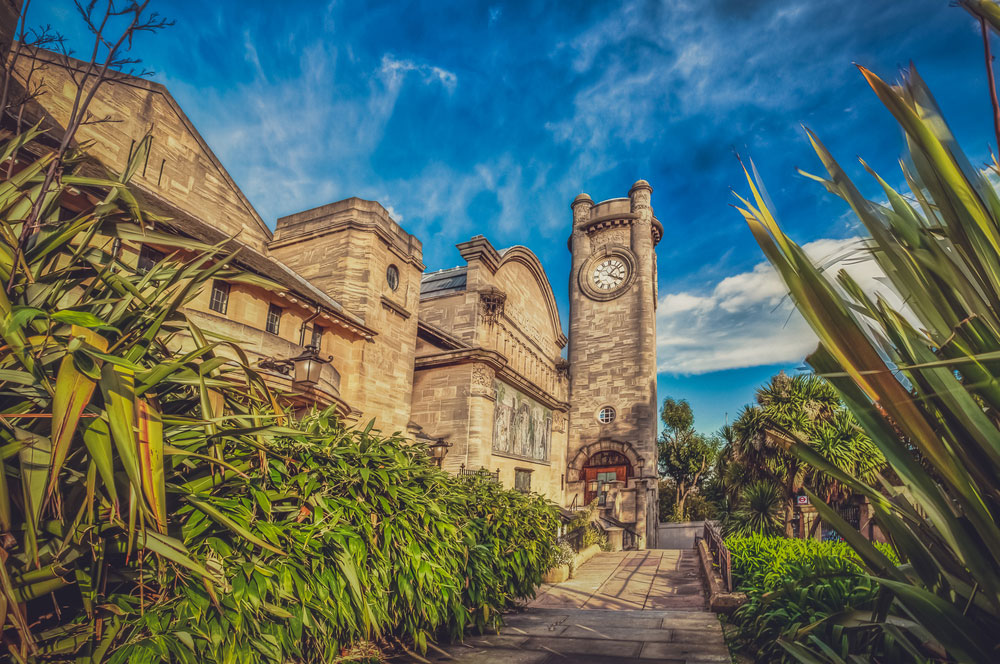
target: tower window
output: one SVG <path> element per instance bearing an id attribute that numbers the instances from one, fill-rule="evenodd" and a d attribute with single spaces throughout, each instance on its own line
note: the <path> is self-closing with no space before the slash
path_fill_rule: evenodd
<path id="1" fill-rule="evenodd" d="M 136 268 L 140 274 L 146 274 L 158 263 L 166 257 L 165 253 L 153 248 L 148 245 L 141 245 Z"/>
<path id="2" fill-rule="evenodd" d="M 616 412 L 614 408 L 610 406 L 605 406 L 598 411 L 597 420 L 603 424 L 608 424 L 614 421 L 616 417 Z"/>
<path id="3" fill-rule="evenodd" d="M 272 334 L 279 335 L 280 322 L 283 309 L 273 304 L 270 304 L 268 309 L 266 323 L 266 331 Z"/>
<path id="4" fill-rule="evenodd" d="M 230 290 L 230 285 L 224 281 L 214 280 L 212 286 L 209 305 L 211 310 L 224 315 L 227 313 Z"/>

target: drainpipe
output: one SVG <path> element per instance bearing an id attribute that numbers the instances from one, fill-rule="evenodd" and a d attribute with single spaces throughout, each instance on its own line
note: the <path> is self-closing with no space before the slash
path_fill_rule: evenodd
<path id="1" fill-rule="evenodd" d="M 317 308 L 315 312 L 310 316 L 303 321 L 300 327 L 300 332 L 299 345 L 305 347 L 305 341 L 306 329 L 307 325 L 321 315 L 321 309 Z"/>

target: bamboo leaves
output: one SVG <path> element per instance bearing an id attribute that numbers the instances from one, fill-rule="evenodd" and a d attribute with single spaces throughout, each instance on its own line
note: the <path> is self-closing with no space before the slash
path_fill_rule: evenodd
<path id="1" fill-rule="evenodd" d="M 55 489 L 64 462 L 81 416 L 96 387 L 95 381 L 76 367 L 74 353 L 67 353 L 62 359 L 56 376 L 55 391 L 52 401 L 52 453 L 50 475 L 46 495 L 50 497 Z M 83 327 L 72 325 L 72 335 L 83 339 L 88 343 L 102 351 L 107 350 L 107 342 L 103 337 Z"/>

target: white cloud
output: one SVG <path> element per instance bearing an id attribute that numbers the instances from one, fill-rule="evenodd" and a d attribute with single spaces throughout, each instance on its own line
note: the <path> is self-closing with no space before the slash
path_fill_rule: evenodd
<path id="1" fill-rule="evenodd" d="M 768 263 L 762 261 L 749 271 L 729 276 L 697 293 L 683 292 L 662 294 L 659 300 L 657 316 L 659 371 L 663 373 L 692 374 L 772 364 L 800 362 L 817 344 L 816 336 L 795 309 L 780 278 Z M 879 292 L 897 307 L 901 306 L 900 300 L 880 281 L 884 276 L 877 264 L 864 253 L 862 239 L 856 237 L 845 239 L 821 239 L 802 245 L 808 255 L 832 275 L 843 268 L 869 293 Z"/>
<path id="2" fill-rule="evenodd" d="M 383 55 L 381 63 L 381 73 L 390 84 L 399 85 L 407 72 L 414 72 L 420 76 L 426 84 L 437 82 L 450 91 L 454 91 L 457 84 L 457 76 L 452 72 L 436 66 L 416 62 L 406 59 L 399 59 L 388 53 Z"/>

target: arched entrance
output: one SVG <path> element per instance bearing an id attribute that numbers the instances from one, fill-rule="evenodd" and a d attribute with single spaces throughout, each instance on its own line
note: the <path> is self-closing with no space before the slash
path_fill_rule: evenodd
<path id="1" fill-rule="evenodd" d="M 602 504 L 604 493 L 603 489 L 605 484 L 612 481 L 626 481 L 634 475 L 632 465 L 624 454 L 615 451 L 605 450 L 593 454 L 582 468 L 582 473 L 585 484 L 585 504 L 589 504 L 596 498 L 600 499 L 598 504 Z"/>

